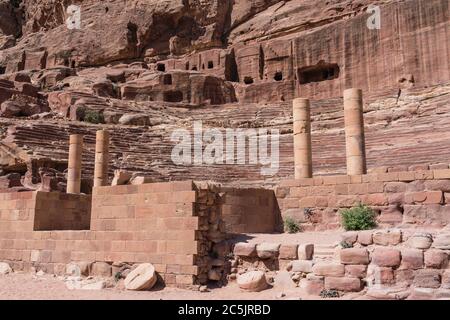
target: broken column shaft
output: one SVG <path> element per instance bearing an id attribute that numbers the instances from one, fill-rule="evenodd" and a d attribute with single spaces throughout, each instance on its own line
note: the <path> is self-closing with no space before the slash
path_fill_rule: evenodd
<path id="1" fill-rule="evenodd" d="M 312 159 L 311 136 L 310 107 L 310 101 L 307 99 L 299 98 L 293 100 L 293 111 L 294 143 L 294 152 L 295 174 L 295 179 L 308 178 L 312 178 Z"/>
<path id="2" fill-rule="evenodd" d="M 349 89 L 344 91 L 344 112 L 345 124 L 346 146 L 347 170 L 347 175 L 359 175 L 367 173 L 365 146 L 364 119 L 363 118 L 363 103 L 362 90 L 358 89 Z"/>
<path id="3" fill-rule="evenodd" d="M 99 130 L 96 134 L 96 144 L 95 157 L 94 180 L 94 187 L 106 186 L 108 182 L 108 173 L 109 151 L 109 132 L 105 130 Z"/>
<path id="4" fill-rule="evenodd" d="M 70 135 L 69 156 L 68 166 L 67 189 L 67 193 L 73 193 L 75 194 L 80 193 L 81 185 L 81 173 L 82 157 L 83 139 L 83 135 Z"/>

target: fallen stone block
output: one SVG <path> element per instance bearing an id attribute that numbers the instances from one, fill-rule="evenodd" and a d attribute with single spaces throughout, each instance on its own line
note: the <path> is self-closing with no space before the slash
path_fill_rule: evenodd
<path id="1" fill-rule="evenodd" d="M 239 242 L 240 243 L 236 243 L 234 247 L 233 252 L 235 256 L 246 257 L 252 257 L 256 256 L 256 245 L 247 243 Z"/>
<path id="2" fill-rule="evenodd" d="M 0 275 L 5 275 L 13 272 L 13 271 L 9 264 L 5 262 L 0 262 Z"/>
<path id="3" fill-rule="evenodd" d="M 66 274 L 72 276 L 89 276 L 91 272 L 92 267 L 92 263 L 88 262 L 72 262 L 66 265 Z"/>
<path id="4" fill-rule="evenodd" d="M 114 177 L 111 185 L 114 186 L 122 185 L 126 185 L 130 180 L 132 176 L 133 175 L 129 172 L 121 170 L 115 170 L 114 175 Z"/>
<path id="5" fill-rule="evenodd" d="M 240 289 L 247 291 L 254 292 L 258 292 L 264 290 L 268 288 L 268 285 L 265 274 L 263 271 L 251 271 L 238 276 L 237 279 L 237 283 Z"/>
<path id="6" fill-rule="evenodd" d="M 149 290 L 156 284 L 157 280 L 157 275 L 155 269 L 153 265 L 149 263 L 144 263 L 146 264 L 141 264 L 135 269 L 131 271 L 125 279 L 124 284 L 127 290 L 139 291 L 144 290 Z"/>
<path id="7" fill-rule="evenodd" d="M 112 266 L 109 264 L 105 262 L 95 262 L 92 266 L 92 275 L 102 277 L 111 277 L 112 273 Z"/>
<path id="8" fill-rule="evenodd" d="M 278 257 L 279 253 L 280 244 L 272 243 L 261 243 L 256 246 L 257 253 L 258 257 L 264 260 L 270 259 L 274 259 Z"/>

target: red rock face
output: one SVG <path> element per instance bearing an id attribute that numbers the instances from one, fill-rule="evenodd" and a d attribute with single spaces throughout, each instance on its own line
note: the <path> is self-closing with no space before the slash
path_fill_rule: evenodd
<path id="1" fill-rule="evenodd" d="M 67 161 L 67 139 L 69 132 L 86 134 L 83 170 L 84 179 L 92 179 L 95 130 L 104 127 L 111 131 L 111 170 L 124 169 L 153 176 L 157 180 L 210 179 L 236 183 L 269 184 L 293 176 L 292 99 L 296 97 L 312 97 L 312 131 L 314 174 L 345 173 L 345 144 L 342 93 L 345 88 L 358 87 L 364 90 L 367 156 L 369 168 L 384 166 L 392 170 L 403 166 L 436 164 L 448 167 L 449 89 L 448 0 L 388 1 L 235 0 L 185 1 L 131 1 L 113 0 L 107 3 L 91 0 L 72 1 L 81 8 L 81 30 L 71 30 L 66 27 L 67 3 L 61 0 L 28 0 L 15 7 L 5 0 L 0 0 L 0 131 L 1 137 L 34 159 L 45 158 L 60 164 Z M 177 166 L 171 161 L 171 152 L 174 145 L 170 138 L 173 130 L 183 128 L 191 130 L 193 122 L 199 120 L 209 127 L 226 128 L 267 128 L 280 130 L 280 168 L 276 174 L 268 178 L 261 175 L 260 165 Z M 381 30 L 371 30 L 367 26 L 369 4 L 381 5 Z M 382 223 L 396 224 L 399 215 L 394 206 L 381 214 Z M 39 169 L 33 168 L 32 184 L 40 183 Z M 397 202 L 393 193 L 388 203 Z M 424 201 L 438 201 L 429 196 Z M 411 211 L 417 200 L 411 201 Z"/>

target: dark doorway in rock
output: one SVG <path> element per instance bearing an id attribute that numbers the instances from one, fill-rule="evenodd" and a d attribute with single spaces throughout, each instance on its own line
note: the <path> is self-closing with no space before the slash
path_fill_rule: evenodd
<path id="1" fill-rule="evenodd" d="M 315 82 L 319 82 L 338 78 L 340 73 L 340 67 L 336 64 L 324 63 L 322 62 L 314 66 L 310 66 L 298 69 L 298 78 L 300 84 L 306 84 Z"/>
<path id="2" fill-rule="evenodd" d="M 172 85 L 172 75 L 170 74 L 165 74 L 163 78 L 163 84 L 166 85 Z"/>
<path id="3" fill-rule="evenodd" d="M 275 81 L 282 81 L 283 79 L 283 75 L 281 71 L 279 71 L 275 73 L 274 78 Z"/>
<path id="4" fill-rule="evenodd" d="M 213 69 L 214 68 L 214 64 L 213 61 L 208 61 L 208 69 Z"/>
<path id="5" fill-rule="evenodd" d="M 6 70 L 6 67 L 4 67 L 0 66 L 0 74 L 5 74 Z"/>
<path id="6" fill-rule="evenodd" d="M 197 71 L 198 70 L 196 66 L 193 66 L 192 69 L 192 71 Z"/>
<path id="7" fill-rule="evenodd" d="M 253 78 L 249 76 L 245 76 L 247 77 L 244 77 L 244 83 L 248 85 L 251 84 L 255 83 L 254 82 Z"/>
<path id="8" fill-rule="evenodd" d="M 158 63 L 157 66 L 157 70 L 161 72 L 165 72 L 166 70 L 165 64 L 161 63 Z"/>
<path id="9" fill-rule="evenodd" d="M 74 68 L 76 67 L 76 63 L 73 59 L 71 62 L 71 68 L 75 69 Z"/>
<path id="10" fill-rule="evenodd" d="M 165 93 L 164 91 L 164 96 L 163 98 L 165 102 L 182 102 L 183 100 L 183 93 L 180 91 L 166 91 Z"/>
<path id="11" fill-rule="evenodd" d="M 190 63 L 188 62 L 186 62 L 185 66 L 185 70 L 189 70 L 190 67 Z"/>

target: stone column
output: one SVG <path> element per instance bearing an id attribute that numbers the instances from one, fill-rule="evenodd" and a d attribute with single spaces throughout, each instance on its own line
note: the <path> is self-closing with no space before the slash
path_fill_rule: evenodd
<path id="1" fill-rule="evenodd" d="M 75 194 L 80 193 L 81 183 L 81 173 L 82 157 L 83 139 L 83 135 L 70 135 L 69 156 L 68 168 L 67 187 L 67 193 L 73 193 Z"/>
<path id="2" fill-rule="evenodd" d="M 109 132 L 105 130 L 99 130 L 96 134 L 96 144 L 95 157 L 94 180 L 94 187 L 99 187 L 107 185 L 108 181 L 108 173 L 109 151 Z"/>
<path id="3" fill-rule="evenodd" d="M 363 118 L 363 103 L 362 90 L 358 89 L 349 89 L 344 91 L 344 112 L 345 124 L 346 146 L 347 170 L 347 175 L 359 175 L 367 173 L 365 146 L 364 121 Z"/>
<path id="4" fill-rule="evenodd" d="M 312 160 L 311 137 L 310 107 L 310 103 L 309 99 L 298 98 L 293 100 L 294 138 L 294 152 L 295 174 L 295 179 L 308 178 L 312 178 Z"/>

